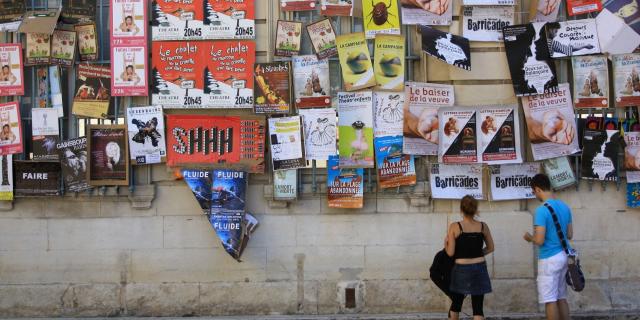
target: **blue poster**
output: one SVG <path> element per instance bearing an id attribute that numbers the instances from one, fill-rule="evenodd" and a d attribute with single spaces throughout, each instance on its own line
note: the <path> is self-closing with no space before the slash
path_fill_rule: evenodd
<path id="1" fill-rule="evenodd" d="M 210 170 L 192 169 L 182 169 L 181 173 L 185 181 L 193 193 L 200 206 L 205 214 L 209 213 L 211 208 L 212 190 L 212 183 L 211 174 Z"/>
<path id="2" fill-rule="evenodd" d="M 640 207 L 640 183 L 627 183 L 627 207 L 632 208 L 636 208 Z"/>
<path id="3" fill-rule="evenodd" d="M 244 213 L 240 212 L 235 213 L 216 213 L 208 215 L 208 219 L 211 225 L 216 232 L 226 252 L 230 254 L 233 258 L 238 259 L 240 258 L 244 234 Z"/>
<path id="4" fill-rule="evenodd" d="M 211 197 L 211 213 L 245 212 L 245 205 L 247 182 L 247 173 L 242 171 L 228 170 L 212 170 L 213 179 Z"/>
<path id="5" fill-rule="evenodd" d="M 385 136 L 374 138 L 375 153 L 379 188 L 388 188 L 406 185 L 416 185 L 416 180 L 415 164 L 413 156 L 402 153 L 403 141 L 403 136 Z"/>

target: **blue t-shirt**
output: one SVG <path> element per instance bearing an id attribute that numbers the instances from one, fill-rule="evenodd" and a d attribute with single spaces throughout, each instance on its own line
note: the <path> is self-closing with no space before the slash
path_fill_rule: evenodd
<path id="1" fill-rule="evenodd" d="M 545 227 L 545 237 L 544 242 L 539 249 L 539 259 L 545 259 L 553 256 L 564 250 L 561 243 L 560 239 L 557 234 L 555 225 L 549 209 L 542 205 L 536 209 L 534 220 L 534 226 L 538 226 Z M 566 204 L 559 200 L 555 199 L 548 199 L 546 203 L 550 204 L 556 214 L 568 245 L 567 232 L 568 226 L 572 221 L 572 216 L 570 208 Z"/>

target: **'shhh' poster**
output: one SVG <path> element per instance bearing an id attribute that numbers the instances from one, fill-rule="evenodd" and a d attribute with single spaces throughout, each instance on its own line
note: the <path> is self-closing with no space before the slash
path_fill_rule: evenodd
<path id="1" fill-rule="evenodd" d="M 22 52 L 22 48 L 21 44 L 0 44 L 0 66 L 1 70 L 0 75 L 0 96 L 20 96 L 24 94 L 24 85 Z"/>

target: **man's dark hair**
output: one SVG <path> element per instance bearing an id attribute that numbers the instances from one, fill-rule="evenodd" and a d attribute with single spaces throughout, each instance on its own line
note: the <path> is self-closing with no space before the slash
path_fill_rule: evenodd
<path id="1" fill-rule="evenodd" d="M 535 175 L 532 179 L 530 184 L 531 188 L 533 188 L 537 187 L 544 191 L 550 191 L 551 189 L 551 184 L 549 179 L 547 175 L 540 173 Z"/>

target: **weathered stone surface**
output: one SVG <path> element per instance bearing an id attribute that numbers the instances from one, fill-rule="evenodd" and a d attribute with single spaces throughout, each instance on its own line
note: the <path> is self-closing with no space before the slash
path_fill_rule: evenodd
<path id="1" fill-rule="evenodd" d="M 163 247 L 172 249 L 177 248 L 216 248 L 220 246 L 220 241 L 205 214 L 194 216 L 164 216 L 164 232 Z"/>
<path id="2" fill-rule="evenodd" d="M 341 270 L 346 268 L 361 271 L 364 267 L 364 247 L 358 246 L 342 246 L 338 247 L 320 246 L 306 246 L 304 247 L 282 247 L 275 249 L 267 248 L 267 279 L 271 281 L 278 280 L 296 280 L 300 271 L 305 280 L 336 280 L 343 277 Z M 299 269 L 298 261 L 299 257 L 304 261 Z"/>
<path id="3" fill-rule="evenodd" d="M 62 314 L 70 316 L 96 317 L 113 316 L 120 315 L 122 311 L 121 306 L 120 290 L 121 286 L 117 284 L 87 284 L 85 285 L 72 285 L 67 288 L 60 299 L 62 302 Z"/>
<path id="4" fill-rule="evenodd" d="M 575 292 L 569 288 L 568 293 L 569 295 L 568 300 L 570 304 L 570 309 L 582 312 L 593 311 L 607 311 L 612 309 L 610 294 L 610 290 L 608 281 L 594 280 L 589 280 L 583 291 L 578 293 Z"/>
<path id="5" fill-rule="evenodd" d="M 493 292 L 485 296 L 485 314 L 496 314 L 514 312 L 524 313 L 531 312 L 536 312 L 538 308 L 537 299 L 537 292 L 535 280 L 499 279 L 492 279 L 492 286 Z"/>
<path id="6" fill-rule="evenodd" d="M 126 286 L 126 309 L 128 314 L 134 316 L 191 316 L 197 314 L 197 308 L 199 300 L 199 284 L 189 283 L 140 284 L 132 283 Z"/>
<path id="7" fill-rule="evenodd" d="M 0 251 L 9 250 L 25 250 L 42 251 L 47 250 L 47 221 L 40 219 L 0 219 Z"/>
<path id="8" fill-rule="evenodd" d="M 442 246 L 419 245 L 408 245 L 404 246 L 398 245 L 390 246 L 365 246 L 365 266 L 362 279 L 423 279 L 428 278 L 428 269 L 436 252 L 442 249 Z"/>
<path id="9" fill-rule="evenodd" d="M 61 298 L 69 286 L 61 284 L 55 285 L 30 285 L 26 286 L 6 285 L 0 286 L 0 316 L 5 317 L 39 317 L 60 315 L 62 311 Z"/>
<path id="10" fill-rule="evenodd" d="M 402 313 L 425 312 L 440 312 L 447 309 L 447 297 L 429 280 L 393 280 L 371 281 L 364 280 L 365 304 L 363 308 L 363 312 L 368 313 Z"/>
<path id="11" fill-rule="evenodd" d="M 626 280 L 616 280 L 610 282 L 611 289 L 611 303 L 614 310 L 640 310 L 640 301 L 639 297 L 640 289 L 640 281 L 636 279 L 632 281 Z"/>

